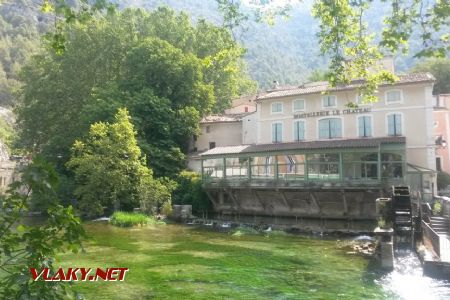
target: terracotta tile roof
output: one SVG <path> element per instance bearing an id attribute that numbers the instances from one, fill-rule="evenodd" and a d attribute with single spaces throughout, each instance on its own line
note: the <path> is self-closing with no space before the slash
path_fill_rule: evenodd
<path id="1" fill-rule="evenodd" d="M 324 92 L 329 91 L 334 91 L 349 90 L 357 88 L 362 84 L 363 80 L 354 80 L 349 85 L 343 86 L 339 86 L 334 88 L 330 88 L 327 82 L 317 82 L 309 83 L 290 89 L 286 89 L 269 91 L 267 94 L 258 97 L 258 100 L 261 100 L 289 96 L 311 94 Z M 398 75 L 399 79 L 394 85 L 412 83 L 427 82 L 431 82 L 436 81 L 432 74 L 428 73 L 410 73 L 412 74 Z M 386 86 L 391 84 L 383 84 Z"/>
<path id="2" fill-rule="evenodd" d="M 233 154 L 255 153 L 279 151 L 296 150 L 328 149 L 351 148 L 374 148 L 378 147 L 382 144 L 405 144 L 405 137 L 399 136 L 397 137 L 362 138 L 354 139 L 343 139 L 323 140 L 311 141 L 295 142 L 283 143 L 263 144 L 247 145 L 223 147 L 219 147 L 211 149 L 199 155 L 201 156 Z"/>

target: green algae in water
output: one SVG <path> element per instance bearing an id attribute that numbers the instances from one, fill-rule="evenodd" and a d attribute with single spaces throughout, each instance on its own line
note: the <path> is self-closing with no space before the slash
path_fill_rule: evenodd
<path id="1" fill-rule="evenodd" d="M 386 299 L 383 289 L 373 281 L 377 275 L 371 271 L 371 261 L 359 256 L 349 255 L 336 247 L 336 241 L 289 235 L 285 236 L 249 235 L 235 236 L 231 234 L 204 230 L 176 225 L 158 226 L 146 228 L 119 228 L 104 224 L 89 224 L 85 226 L 90 239 L 85 243 L 86 253 L 66 254 L 59 257 L 57 263 L 65 267 L 126 267 L 130 269 L 124 282 L 76 282 L 73 288 L 89 299 L 294 299 Z"/>

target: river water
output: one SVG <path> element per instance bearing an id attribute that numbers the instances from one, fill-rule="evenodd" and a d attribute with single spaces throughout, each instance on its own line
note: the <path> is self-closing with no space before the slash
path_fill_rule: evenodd
<path id="1" fill-rule="evenodd" d="M 396 299 L 416 300 L 450 299 L 450 282 L 423 277 L 420 263 L 415 254 L 409 251 L 400 251 L 396 253 L 395 269 L 391 272 L 382 272 L 375 260 L 351 253 L 341 247 L 336 238 L 313 236 L 287 235 L 248 235 L 236 236 L 229 232 L 218 232 L 202 228 L 177 225 L 137 228 L 119 228 L 105 224 L 85 224 L 89 238 L 85 244 L 85 252 L 76 254 L 64 254 L 57 263 L 67 267 L 73 266 L 94 267 L 101 265 L 129 267 L 130 271 L 122 285 L 95 283 L 77 283 L 74 287 L 88 299 L 281 299 Z"/>
<path id="2" fill-rule="evenodd" d="M 416 254 L 409 250 L 396 250 L 395 256 L 396 257 L 394 270 L 384 275 L 379 279 L 374 280 L 376 283 L 381 286 L 386 293 L 397 299 L 403 299 L 444 300 L 450 299 L 450 282 L 445 280 L 439 280 L 424 276 L 420 262 Z"/>

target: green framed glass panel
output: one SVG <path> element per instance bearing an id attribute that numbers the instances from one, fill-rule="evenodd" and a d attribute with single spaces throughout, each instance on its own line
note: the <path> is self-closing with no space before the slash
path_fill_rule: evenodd
<path id="1" fill-rule="evenodd" d="M 386 152 L 381 153 L 381 177 L 384 179 L 399 179 L 404 177 L 405 169 L 404 171 L 405 166 L 404 153 L 403 151 L 392 151 Z"/>
<path id="2" fill-rule="evenodd" d="M 339 162 L 339 153 L 319 153 L 315 154 L 308 154 L 307 157 L 308 162 Z"/>
<path id="3" fill-rule="evenodd" d="M 342 153 L 343 166 L 343 170 L 342 175 L 344 180 L 374 180 L 378 179 L 378 152 L 369 152 L 365 153 L 361 152 L 359 153 Z"/>
<path id="4" fill-rule="evenodd" d="M 223 178 L 224 173 L 223 170 L 223 162 L 224 162 L 223 158 L 215 158 L 213 159 L 205 159 L 203 162 L 203 176 L 207 178 Z"/>
<path id="5" fill-rule="evenodd" d="M 276 160 L 275 156 L 257 156 L 252 158 L 251 171 L 252 175 L 252 179 L 273 179 L 275 178 L 276 166 Z"/>
<path id="6" fill-rule="evenodd" d="M 226 177 L 229 178 L 243 178 L 248 177 L 248 158 L 240 158 L 237 157 L 233 158 L 226 158 Z"/>
<path id="7" fill-rule="evenodd" d="M 277 156 L 278 164 L 278 178 L 288 180 L 305 180 L 305 155 L 301 154 L 287 154 L 285 155 L 281 155 Z"/>
<path id="8" fill-rule="evenodd" d="M 339 155 L 338 153 L 326 153 L 322 154 L 307 154 L 308 166 L 308 180 L 339 180 L 340 178 L 339 166 L 340 162 Z"/>

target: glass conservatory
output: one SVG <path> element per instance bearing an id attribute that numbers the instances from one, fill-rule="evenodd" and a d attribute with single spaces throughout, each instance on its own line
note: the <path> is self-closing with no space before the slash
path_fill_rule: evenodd
<path id="1" fill-rule="evenodd" d="M 338 181 L 351 182 L 377 182 L 393 180 L 402 180 L 405 176 L 406 169 L 405 146 L 404 137 L 380 138 L 345 140 L 319 141 L 276 144 L 254 145 L 234 147 L 221 147 L 212 149 L 201 154 L 202 168 L 202 177 L 205 182 L 224 181 L 274 181 L 307 182 L 315 181 L 322 182 L 334 182 Z"/>

